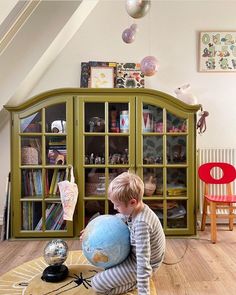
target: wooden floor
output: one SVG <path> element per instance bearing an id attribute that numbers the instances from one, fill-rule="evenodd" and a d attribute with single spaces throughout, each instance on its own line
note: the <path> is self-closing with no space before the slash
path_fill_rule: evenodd
<path id="1" fill-rule="evenodd" d="M 156 287 L 158 291 L 158 295 L 204 295 L 202 294 L 211 295 L 231 295 L 236 294 L 236 226 L 233 232 L 228 231 L 226 226 L 221 226 L 218 230 L 218 240 L 217 244 L 212 244 L 209 239 L 210 237 L 208 226 L 205 232 L 199 232 L 199 237 L 195 238 L 181 239 L 167 238 L 167 249 L 165 259 L 165 264 L 162 265 L 155 278 Z M 32 259 L 42 256 L 43 250 L 48 241 L 5 241 L 0 243 L 0 275 L 21 264 Z M 67 242 L 70 250 L 77 250 L 82 248 L 79 240 L 68 240 Z"/>

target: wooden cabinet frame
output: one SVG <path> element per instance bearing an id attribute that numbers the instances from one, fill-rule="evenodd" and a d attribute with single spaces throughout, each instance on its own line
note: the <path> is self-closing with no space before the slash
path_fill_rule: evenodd
<path id="1" fill-rule="evenodd" d="M 124 165 L 117 165 L 121 168 L 126 168 L 137 173 L 141 177 L 145 177 L 144 172 L 151 169 L 163 172 L 163 182 L 162 195 L 144 196 L 145 201 L 155 201 L 163 203 L 163 226 L 167 235 L 196 235 L 196 112 L 200 109 L 200 105 L 188 105 L 173 97 L 163 92 L 146 89 L 88 89 L 67 88 L 53 90 L 38 95 L 17 107 L 5 106 L 11 113 L 12 118 L 11 137 L 12 144 L 11 157 L 11 173 L 12 185 L 11 202 L 12 238 L 57 237 L 77 237 L 80 231 L 85 225 L 85 202 L 89 200 L 97 200 L 104 201 L 104 213 L 110 213 L 107 196 L 85 197 L 85 171 L 91 167 L 104 169 L 106 190 L 109 183 L 109 170 L 114 166 L 109 163 L 108 144 L 111 136 L 119 138 L 124 135 L 109 132 L 109 104 L 127 104 L 129 111 L 129 132 L 127 136 L 129 159 L 129 163 Z M 48 168 L 56 168 L 47 164 L 45 151 L 47 136 L 51 136 L 46 130 L 45 109 L 60 103 L 66 103 L 66 120 L 67 130 L 66 134 L 67 148 L 67 160 L 66 165 L 60 166 L 65 168 L 70 164 L 74 166 L 75 175 L 79 188 L 79 198 L 73 222 L 67 222 L 66 230 L 46 230 L 44 225 L 42 231 L 22 230 L 22 215 L 21 204 L 24 200 L 21 195 L 21 172 L 23 168 L 20 159 L 21 148 L 20 141 L 25 135 L 20 133 L 20 120 L 25 117 L 35 112 L 41 111 L 42 121 L 41 131 L 37 136 L 41 137 L 43 149 L 42 156 L 42 164 L 32 167 L 42 169 L 42 187 L 45 187 L 45 173 Z M 105 141 L 104 156 L 106 162 L 100 165 L 90 165 L 85 163 L 85 138 L 91 136 L 85 129 L 85 103 L 104 103 L 105 125 L 104 133 L 95 132 L 92 136 L 99 136 Z M 160 108 L 163 113 L 163 130 L 160 134 L 144 133 L 142 129 L 143 111 L 145 105 Z M 154 137 L 162 143 L 162 158 L 160 163 L 148 164 L 143 164 L 143 143 L 145 136 Z M 186 196 L 168 196 L 169 185 L 167 180 L 169 171 L 186 171 Z M 184 205 L 187 213 L 184 227 L 173 228 L 167 216 L 169 204 L 173 199 Z M 186 162 L 180 163 L 172 163 L 167 159 L 169 142 L 177 138 L 185 142 L 185 150 Z M 179 118 L 187 123 L 187 131 L 179 132 L 169 132 L 167 127 L 170 114 Z M 36 201 L 42 203 L 42 215 L 45 220 L 46 203 L 51 199 L 46 199 L 45 192 Z M 30 202 L 35 201 L 35 197 L 26 199 Z"/>

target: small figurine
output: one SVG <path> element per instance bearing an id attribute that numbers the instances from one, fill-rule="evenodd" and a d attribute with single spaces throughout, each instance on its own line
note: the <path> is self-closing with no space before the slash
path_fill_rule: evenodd
<path id="1" fill-rule="evenodd" d="M 95 154 L 91 153 L 90 158 L 90 164 L 94 164 L 94 155 Z"/>
<path id="2" fill-rule="evenodd" d="M 191 89 L 190 84 L 186 84 L 182 86 L 177 88 L 174 92 L 176 93 L 178 99 L 179 99 L 187 104 L 193 105 L 197 104 L 197 100 L 196 96 L 195 96 L 191 93 Z"/>

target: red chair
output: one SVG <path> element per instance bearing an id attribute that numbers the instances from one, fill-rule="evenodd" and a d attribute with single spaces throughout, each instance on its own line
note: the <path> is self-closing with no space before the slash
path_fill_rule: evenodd
<path id="1" fill-rule="evenodd" d="M 201 230 L 203 231 L 205 230 L 206 216 L 209 215 L 211 223 L 211 239 L 212 243 L 216 243 L 217 237 L 216 218 L 229 218 L 229 230 L 233 230 L 233 222 L 236 215 L 233 211 L 236 207 L 234 203 L 236 203 L 236 195 L 232 195 L 231 183 L 235 180 L 236 176 L 236 171 L 235 167 L 230 164 L 226 163 L 216 162 L 212 162 L 201 165 L 198 170 L 198 174 L 200 178 L 204 183 L 204 202 L 202 219 Z M 226 185 L 226 194 L 218 195 L 212 195 L 209 188 L 209 184 L 219 185 L 217 184 Z M 216 167 L 222 168 L 223 175 L 220 179 L 216 179 L 212 177 L 211 172 L 212 168 Z M 228 214 L 217 214 L 216 209 L 227 209 Z M 210 210 L 209 209 L 210 214 L 208 214 L 208 205 Z"/>

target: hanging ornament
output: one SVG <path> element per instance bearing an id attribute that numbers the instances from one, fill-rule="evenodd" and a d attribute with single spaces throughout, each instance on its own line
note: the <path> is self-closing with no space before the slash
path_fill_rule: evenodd
<path id="1" fill-rule="evenodd" d="M 145 56 L 147 57 L 143 58 L 140 64 L 141 69 L 142 73 L 146 76 L 152 76 L 157 72 L 159 65 L 157 59 L 153 56 Z"/>
<path id="2" fill-rule="evenodd" d="M 134 18 L 140 18 L 146 15 L 149 10 L 151 5 L 151 1 L 149 0 L 126 0 L 126 10 L 129 15 Z"/>
<path id="3" fill-rule="evenodd" d="M 132 43 L 135 39 L 136 34 L 137 30 L 137 26 L 136 24 L 132 24 L 130 27 L 130 28 L 125 29 L 122 34 L 122 38 L 125 43 Z"/>

